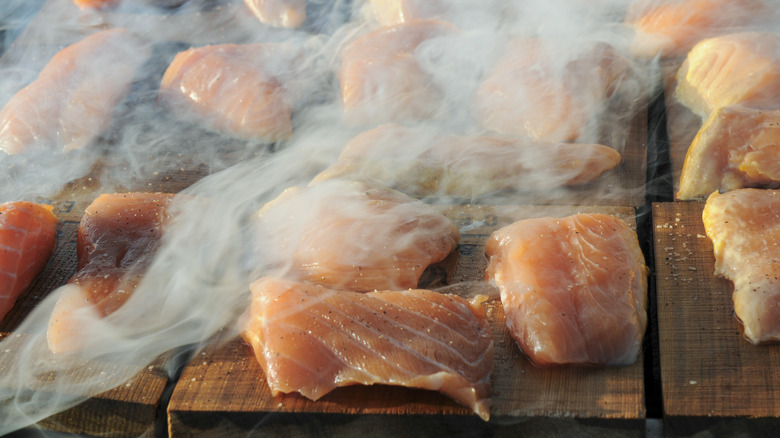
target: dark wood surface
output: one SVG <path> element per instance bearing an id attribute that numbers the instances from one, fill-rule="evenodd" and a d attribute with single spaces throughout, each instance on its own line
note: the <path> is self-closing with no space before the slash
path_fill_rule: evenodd
<path id="1" fill-rule="evenodd" d="M 743 338 L 742 328 L 735 316 L 731 296 L 734 287 L 730 281 L 714 276 L 714 260 L 712 244 L 705 234 L 701 217 L 703 202 L 654 203 L 653 208 L 654 245 L 655 249 L 660 354 L 664 415 L 681 435 L 696 432 L 699 428 L 711 429 L 716 423 L 723 434 L 726 430 L 760 431 L 778 423 L 766 419 L 780 417 L 780 376 L 776 371 L 780 363 L 780 345 L 752 345 Z M 758 418 L 766 418 L 761 421 L 746 421 Z"/>
<path id="2" fill-rule="evenodd" d="M 370 414 L 384 417 L 389 425 L 400 423 L 463 422 L 477 428 L 504 430 L 507 424 L 522 424 L 521 419 L 538 417 L 583 419 L 593 421 L 615 420 L 611 428 L 621 424 L 623 433 L 636 433 L 642 428 L 645 414 L 643 358 L 629 367 L 586 367 L 568 366 L 538 369 L 525 358 L 508 332 L 497 292 L 483 281 L 485 267 L 484 242 L 491 231 L 520 219 L 542 216 L 561 216 L 582 212 L 600 211 L 614 214 L 630 223 L 635 224 L 634 208 L 618 207 L 517 206 L 513 207 L 462 206 L 446 208 L 445 213 L 461 226 L 476 223 L 480 225 L 463 233 L 460 246 L 454 254 L 430 270 L 429 287 L 468 296 L 478 293 L 492 296 L 485 304 L 495 336 L 495 369 L 492 381 L 493 386 L 491 422 L 484 424 L 466 408 L 435 392 L 385 386 L 338 388 L 315 403 L 297 394 L 272 396 L 262 371 L 248 346 L 239 339 L 229 340 L 219 348 L 209 348 L 195 356 L 184 369 L 176 385 L 168 407 L 170 433 L 172 437 L 195 436 L 222 436 L 230 424 L 231 430 L 274 436 L 278 423 L 267 419 L 276 418 L 288 425 L 282 430 L 296 430 L 296 421 L 300 421 L 300 433 L 304 433 L 309 415 L 331 415 L 349 423 Z"/>

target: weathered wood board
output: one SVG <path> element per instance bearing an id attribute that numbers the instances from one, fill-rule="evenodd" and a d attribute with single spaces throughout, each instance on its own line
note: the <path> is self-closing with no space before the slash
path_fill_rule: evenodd
<path id="1" fill-rule="evenodd" d="M 525 421 L 541 418 L 589 421 L 605 433 L 609 430 L 639 436 L 644 425 L 644 374 L 642 357 L 634 365 L 622 367 L 585 367 L 567 366 L 542 369 L 534 366 L 524 357 L 506 329 L 503 311 L 496 292 L 483 281 L 485 267 L 484 244 L 490 232 L 517 219 L 542 216 L 562 216 L 579 212 L 609 212 L 635 224 L 634 208 L 614 207 L 515 206 L 510 207 L 462 206 L 445 208 L 445 213 L 461 227 L 472 224 L 474 228 L 464 228 L 459 248 L 447 259 L 429 270 L 429 288 L 447 284 L 442 290 L 467 296 L 477 293 L 489 294 L 492 298 L 485 303 L 495 338 L 495 369 L 493 377 L 493 405 L 490 423 L 484 423 L 466 408 L 435 392 L 385 386 L 339 388 L 314 403 L 294 393 L 272 397 L 262 371 L 247 344 L 239 339 L 231 339 L 219 347 L 208 348 L 196 355 L 184 369 L 176 385 L 168 406 L 170 437 L 211 436 L 228 436 L 247 433 L 260 436 L 285 436 L 289 433 L 304 433 L 317 424 L 327 424 L 326 430 L 357 437 L 367 423 L 374 428 L 371 436 L 393 436 L 405 428 L 417 428 L 416 436 L 437 436 L 442 427 L 467 427 L 477 430 L 510 433 L 522 429 Z"/>
<path id="2" fill-rule="evenodd" d="M 780 345 L 753 346 L 743 338 L 742 329 L 734 314 L 731 296 L 734 287 L 730 281 L 714 276 L 714 259 L 711 241 L 706 237 L 701 217 L 703 203 L 699 202 L 653 203 L 653 217 L 661 375 L 664 414 L 669 436 L 689 436 L 706 429 L 715 434 L 753 431 L 758 436 L 774 436 L 780 423 L 780 375 L 776 371 L 780 363 Z"/>

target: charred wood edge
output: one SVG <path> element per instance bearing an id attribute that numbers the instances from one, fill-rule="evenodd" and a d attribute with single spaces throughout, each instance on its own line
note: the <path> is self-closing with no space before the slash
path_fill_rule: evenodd
<path id="1" fill-rule="evenodd" d="M 650 103 L 648 113 L 646 191 L 645 204 L 637 209 L 637 232 L 641 237 L 640 242 L 650 274 L 648 280 L 648 325 L 643 342 L 645 406 L 647 419 L 662 419 L 664 416 L 660 359 L 660 351 L 658 325 L 656 271 L 654 253 L 652 203 L 657 202 L 668 202 L 673 200 L 673 187 L 671 171 L 670 140 L 668 134 L 664 92 L 661 86 L 661 91 Z"/>

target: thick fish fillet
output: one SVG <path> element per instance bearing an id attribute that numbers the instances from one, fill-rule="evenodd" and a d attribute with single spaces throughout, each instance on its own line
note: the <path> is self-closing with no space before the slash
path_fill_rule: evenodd
<path id="1" fill-rule="evenodd" d="M 60 51 L 42 70 L 37 79 L 14 95 L 0 112 L 0 149 L 9 154 L 19 154 L 32 147 L 66 151 L 83 148 L 108 129 L 113 119 L 115 108 L 128 92 L 137 70 L 150 56 L 150 48 L 144 40 L 122 29 L 111 29 L 96 33 Z"/>
<path id="2" fill-rule="evenodd" d="M 598 214 L 579 214 L 564 218 L 542 218 L 522 220 L 494 232 L 487 241 L 486 252 L 489 259 L 485 277 L 498 285 L 510 333 L 530 360 L 538 366 L 558 364 L 590 364 L 619 365 L 632 364 L 638 357 L 647 323 L 647 269 L 635 232 L 622 221 L 610 215 Z"/>
<path id="3" fill-rule="evenodd" d="M 258 19 L 261 22 L 270 26 L 288 28 L 297 28 L 302 26 L 306 19 L 306 0 L 243 0 L 247 6 Z"/>
<path id="4" fill-rule="evenodd" d="M 417 20 L 433 19 L 438 18 L 448 9 L 447 5 L 455 2 L 451 1 L 441 0 L 369 0 L 367 3 L 373 15 L 377 22 L 384 26 L 389 26 L 401 23 Z"/>
<path id="5" fill-rule="evenodd" d="M 363 125 L 426 119 L 432 117 L 441 104 L 442 94 L 431 78 L 421 67 L 414 51 L 423 43 L 434 38 L 454 33 L 456 28 L 444 22 L 417 20 L 390 26 L 382 27 L 356 39 L 343 48 L 341 55 L 341 66 L 338 74 L 345 121 L 352 125 Z"/>
<path id="6" fill-rule="evenodd" d="M 705 121 L 693 141 L 687 152 L 676 195 L 678 199 L 685 200 L 705 197 L 718 190 L 725 191 L 748 187 L 763 186 L 780 183 L 780 110 L 762 110 L 735 105 L 716 109 Z"/>
<path id="7" fill-rule="evenodd" d="M 525 191 L 530 190 L 548 190 L 558 187 L 582 184 L 596 180 L 601 174 L 618 165 L 622 159 L 620 153 L 607 146 L 592 144 L 566 144 L 497 137 L 443 135 L 427 128 L 408 128 L 393 124 L 387 124 L 363 133 L 348 142 L 336 163 L 315 177 L 314 182 L 335 178 L 344 178 L 370 181 L 392 187 L 412 196 L 420 197 L 435 196 L 452 196 L 471 199 L 503 190 Z"/>
<path id="8" fill-rule="evenodd" d="M 0 321 L 11 310 L 20 294 L 24 292 L 45 267 L 56 246 L 56 232 L 59 221 L 52 211 L 52 207 L 48 205 L 22 201 L 0 203 Z"/>
<path id="9" fill-rule="evenodd" d="M 255 216 L 259 244 L 273 249 L 274 267 L 284 272 L 283 276 L 335 288 L 358 291 L 416 288 L 423 271 L 431 264 L 443 260 L 456 246 L 460 236 L 457 227 L 448 219 L 430 206 L 396 191 L 351 181 L 333 180 L 306 187 L 294 187 L 286 190 L 259 210 Z"/>
<path id="10" fill-rule="evenodd" d="M 565 47 L 571 47 L 572 53 L 561 53 L 560 47 L 556 48 L 562 41 L 553 42 L 534 38 L 521 37 L 513 40 L 506 47 L 503 54 L 479 86 L 474 99 L 474 115 L 483 127 L 502 133 L 549 141 L 574 141 L 581 137 L 587 128 L 603 110 L 606 102 L 614 93 L 631 70 L 630 62 L 612 47 L 604 43 L 593 44 L 583 48 L 570 43 Z M 549 53 L 557 53 L 554 58 Z"/>
<path id="11" fill-rule="evenodd" d="M 631 52 L 636 55 L 645 57 L 664 56 L 683 56 L 697 43 L 704 39 L 727 33 L 733 33 L 739 29 L 746 30 L 749 26 L 759 24 L 770 10 L 769 6 L 764 0 L 636 0 L 630 5 L 625 22 L 633 26 L 636 33 L 631 45 Z"/>
<path id="12" fill-rule="evenodd" d="M 241 139 L 268 142 L 285 139 L 292 135 L 292 105 L 290 94 L 284 89 L 283 78 L 292 74 L 294 60 L 299 52 L 293 47 L 285 44 L 258 43 L 254 44 L 231 44 L 215 45 L 193 48 L 177 54 L 162 78 L 158 101 L 177 115 L 201 124 L 206 128 Z"/>
<path id="13" fill-rule="evenodd" d="M 717 108 L 736 104 L 765 109 L 777 108 L 780 97 L 780 36 L 770 33 L 750 32 L 725 35 L 703 40 L 692 48 L 676 75 L 677 84 L 674 93 L 676 99 L 697 114 L 705 118 Z"/>
<path id="14" fill-rule="evenodd" d="M 494 354 L 493 335 L 482 306 L 459 297 L 423 290 L 386 291 L 363 293 L 346 292 L 274 278 L 263 278 L 252 284 L 252 303 L 243 337 L 252 347 L 273 394 L 297 392 L 310 399 L 317 400 L 337 387 L 359 384 L 365 385 L 386 384 L 439 391 L 471 409 L 484 420 L 488 421 L 491 404 L 490 396 Z"/>
<path id="15" fill-rule="evenodd" d="M 744 326 L 744 336 L 753 344 L 780 340 L 780 266 L 777 261 L 780 257 L 780 190 L 739 189 L 722 194 L 715 192 L 708 197 L 703 211 L 702 218 L 707 236 L 712 240 L 715 259 L 715 274 L 731 280 L 734 285 L 733 298 L 735 313 Z"/>
<path id="16" fill-rule="evenodd" d="M 100 318 L 107 316 L 122 306 L 132 294 L 153 259 L 159 244 L 164 225 L 171 215 L 167 209 L 175 195 L 160 193 L 119 193 L 99 195 L 87 208 L 80 223 L 77 238 L 77 252 L 78 262 L 77 271 L 69 281 L 61 298 L 56 304 L 50 319 L 47 335 L 50 351 L 57 353 L 79 350 L 80 323 L 76 315 L 83 311 L 93 312 Z"/>

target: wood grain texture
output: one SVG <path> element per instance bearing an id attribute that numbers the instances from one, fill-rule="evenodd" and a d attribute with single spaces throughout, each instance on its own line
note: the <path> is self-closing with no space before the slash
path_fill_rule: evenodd
<path id="1" fill-rule="evenodd" d="M 776 371 L 780 363 L 780 345 L 753 346 L 743 338 L 742 329 L 734 314 L 732 298 L 733 286 L 730 281 L 714 276 L 714 259 L 711 241 L 706 237 L 701 218 L 704 203 L 699 202 L 653 204 L 653 213 L 661 373 L 664 413 L 675 429 L 685 434 L 715 427 L 728 428 L 731 422 L 739 430 L 739 418 L 780 418 L 780 376 Z M 746 430 L 762 429 L 762 424 L 778 424 L 769 420 L 757 423 L 746 422 L 741 426 Z"/>
<path id="2" fill-rule="evenodd" d="M 219 347 L 211 347 L 199 353 L 185 367 L 176 385 L 168 407 L 170 437 L 203 436 L 224 436 L 226 430 L 282 436 L 292 431 L 303 434 L 313 415 L 334 419 L 336 424 L 346 422 L 345 430 L 349 431 L 353 422 L 362 423 L 368 414 L 381 416 L 376 432 L 386 431 L 390 436 L 395 429 L 419 421 L 421 425 L 466 423 L 476 430 L 503 430 L 502 426 L 514 424 L 518 427 L 528 418 L 574 418 L 593 421 L 606 428 L 615 427 L 624 432 L 641 428 L 645 413 L 642 357 L 634 365 L 622 367 L 587 367 L 567 366 L 538 369 L 525 358 L 508 332 L 497 291 L 483 282 L 485 265 L 484 242 L 493 230 L 520 219 L 544 216 L 561 216 L 582 212 L 610 212 L 634 225 L 634 208 L 609 207 L 528 206 L 524 207 L 461 206 L 442 209 L 463 230 L 460 246 L 452 256 L 427 271 L 428 287 L 465 296 L 484 293 L 492 298 L 485 304 L 495 338 L 495 368 L 493 376 L 493 405 L 490 422 L 485 424 L 468 410 L 436 392 L 378 385 L 369 387 L 357 386 L 336 389 L 315 403 L 294 393 L 272 397 L 262 371 L 248 346 L 239 339 L 230 339 Z M 277 431 L 277 420 L 286 426 Z"/>

